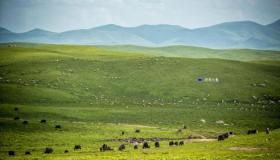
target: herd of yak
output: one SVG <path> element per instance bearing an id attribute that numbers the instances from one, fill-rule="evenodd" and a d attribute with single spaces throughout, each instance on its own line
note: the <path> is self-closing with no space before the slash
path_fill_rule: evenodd
<path id="1" fill-rule="evenodd" d="M 234 135 L 234 133 L 230 131 L 220 135 L 217 137 L 218 141 L 221 141 L 226 139 Z M 113 148 L 107 145 L 108 144 L 104 144 L 98 149 L 102 152 L 109 151 L 113 151 Z M 180 146 L 184 145 L 185 142 L 182 140 L 180 141 L 171 141 L 169 142 L 169 146 Z M 49 154 L 54 152 L 53 148 L 47 147 L 46 147 L 44 151 L 45 154 Z M 144 140 L 143 143 L 142 147 L 143 149 L 147 149 L 150 148 L 149 142 Z M 257 134 L 259 130 L 255 129 L 253 130 L 248 130 L 247 134 L 249 135 L 252 134 Z M 120 151 L 122 151 L 126 149 L 125 144 L 121 144 L 118 149 Z M 130 142 L 134 144 L 134 149 L 138 149 L 138 144 L 140 144 L 136 141 L 132 141 Z M 159 148 L 160 147 L 160 143 L 157 139 L 154 144 L 155 148 Z M 75 145 L 74 148 L 74 150 L 81 150 L 81 145 Z M 8 151 L 8 155 L 11 156 L 15 156 L 15 151 Z M 61 125 L 55 125 L 56 130 L 57 129 L 61 129 L 62 128 Z M 267 133 L 265 134 L 269 134 L 270 132 L 269 128 L 266 128 L 265 132 Z M 29 155 L 32 153 L 26 150 L 25 155 Z M 40 121 L 40 123 L 44 123 L 48 122 L 44 119 Z M 28 123 L 28 121 L 23 121 L 22 123 L 25 125 L 29 124 Z M 20 119 L 17 115 L 14 119 L 14 120 L 18 120 Z M 138 129 L 135 130 L 136 133 L 140 133 L 140 130 Z M 64 153 L 68 153 L 69 151 L 70 150 L 65 150 Z M 15 111 L 18 111 L 18 108 L 14 108 Z M 124 131 L 123 130 L 121 134 L 124 135 Z M 140 143 L 142 143 L 141 141 Z"/>

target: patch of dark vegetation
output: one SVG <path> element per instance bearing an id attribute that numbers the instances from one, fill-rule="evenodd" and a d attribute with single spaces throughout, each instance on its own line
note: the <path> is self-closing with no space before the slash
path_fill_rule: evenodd
<path id="1" fill-rule="evenodd" d="M 20 110 L 16 107 L 15 106 L 14 111 L 18 111 Z"/>

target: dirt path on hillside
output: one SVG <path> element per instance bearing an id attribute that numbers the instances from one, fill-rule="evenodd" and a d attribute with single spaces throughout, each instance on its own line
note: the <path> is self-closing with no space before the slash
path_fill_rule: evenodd
<path id="1" fill-rule="evenodd" d="M 266 150 L 269 148 L 263 148 L 249 147 L 230 147 L 229 150 L 238 151 L 255 151 L 262 150 Z"/>
<path id="2" fill-rule="evenodd" d="M 187 143 L 187 142 L 192 143 L 199 143 L 208 142 L 217 141 L 217 139 L 212 139 L 208 138 L 202 139 L 196 139 L 180 138 L 122 138 L 118 139 L 110 139 L 102 140 L 100 141 L 115 142 L 123 142 L 132 143 L 136 142 L 141 143 L 145 141 L 149 141 L 153 142 L 158 141 L 183 141 Z"/>

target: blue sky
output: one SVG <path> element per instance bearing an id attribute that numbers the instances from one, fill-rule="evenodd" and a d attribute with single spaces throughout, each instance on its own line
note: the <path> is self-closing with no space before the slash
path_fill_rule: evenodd
<path id="1" fill-rule="evenodd" d="M 230 21 L 239 21 L 250 20 L 262 24 L 267 24 L 280 19 L 280 0 L 0 0 L 0 26 L 16 32 L 22 32 L 37 28 L 60 32 L 68 30 L 90 28 L 106 24 L 115 24 L 123 26 L 135 26 L 145 24 L 167 24 L 180 25 L 189 28 L 203 27 Z"/>

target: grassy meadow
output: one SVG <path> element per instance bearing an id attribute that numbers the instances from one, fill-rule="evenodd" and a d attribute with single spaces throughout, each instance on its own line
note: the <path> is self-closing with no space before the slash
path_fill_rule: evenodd
<path id="1" fill-rule="evenodd" d="M 280 52 L 274 51 L 248 50 L 244 49 L 218 50 L 194 47 L 176 46 L 154 48 L 131 46 L 83 46 L 13 43 L 15 44 L 0 44 L 0 159 L 189 159 L 230 159 L 234 160 L 245 159 L 280 159 L 280 69 Z M 138 150 L 134 150 L 132 144 L 124 141 L 132 137 L 149 139 L 154 138 L 184 140 L 186 145 L 169 147 L 167 140 L 160 141 L 160 148 L 154 148 L 154 142 L 149 141 L 151 149 L 142 149 L 140 144 Z M 236 135 L 224 141 L 216 141 L 217 135 L 232 130 Z M 203 141 L 194 141 L 186 139 L 191 135 L 201 135 L 207 138 Z M 114 148 L 114 151 L 100 152 L 99 147 L 104 143 Z M 198 77 L 218 79 L 218 82 L 197 82 Z M 257 129 L 261 132 L 256 135 L 245 135 L 249 129 Z M 44 147 L 52 147 L 55 151 L 51 154 L 44 154 Z M 120 144 L 125 144 L 127 148 L 123 151 L 117 151 Z M 73 147 L 78 144 L 82 145 L 82 149 L 74 152 Z M 16 156 L 9 156 L 7 151 L 15 151 Z M 272 129 L 269 135 L 264 132 L 266 128 Z M 47 119 L 46 125 L 39 122 L 43 119 Z M 55 129 L 55 125 L 61 125 L 62 129 Z M 30 151 L 32 155 L 24 155 L 25 151 Z M 135 129 L 140 129 L 140 133 L 135 133 Z M 70 153 L 63 153 L 66 148 Z M 18 116 L 20 120 L 13 120 Z M 28 124 L 21 124 L 26 120 Z"/>

